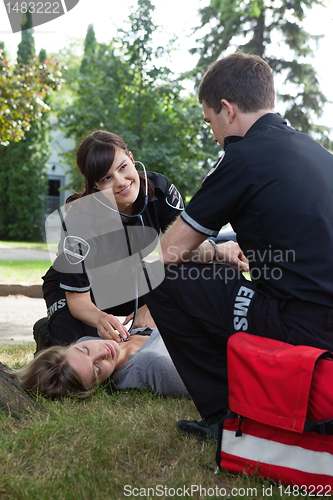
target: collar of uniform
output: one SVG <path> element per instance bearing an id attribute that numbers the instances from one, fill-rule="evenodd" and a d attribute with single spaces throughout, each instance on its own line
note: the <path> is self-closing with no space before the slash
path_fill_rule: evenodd
<path id="1" fill-rule="evenodd" d="M 287 125 L 287 122 L 278 115 L 274 113 L 267 113 L 258 119 L 249 129 L 246 133 L 244 137 L 248 136 L 252 133 L 257 131 L 263 128 L 268 125 L 271 126 L 279 127 Z M 230 136 L 225 138 L 224 150 L 229 144 L 237 142 L 244 138 L 240 136 Z"/>
<path id="2" fill-rule="evenodd" d="M 245 136 L 247 136 L 254 132 L 255 132 L 267 126 L 283 127 L 287 125 L 287 122 L 282 118 L 278 115 L 274 113 L 267 113 L 259 118 L 249 129 L 246 133 Z"/>

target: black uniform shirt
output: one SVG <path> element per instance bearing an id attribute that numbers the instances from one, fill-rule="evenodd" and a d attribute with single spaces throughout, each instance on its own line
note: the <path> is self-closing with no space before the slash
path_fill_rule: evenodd
<path id="1" fill-rule="evenodd" d="M 89 251 L 84 259 L 70 262 L 66 260 L 62 251 L 44 278 L 43 290 L 44 294 L 51 294 L 53 302 L 54 293 L 59 287 L 66 291 L 70 291 L 82 293 L 91 290 L 91 283 L 85 270 L 96 261 L 103 271 L 103 265 L 117 260 L 121 263 L 122 257 L 128 255 L 126 237 L 123 227 L 125 226 L 133 231 L 142 230 L 142 226 L 138 218 L 134 218 L 125 223 L 121 221 L 119 225 L 119 232 L 115 238 L 114 217 L 120 219 L 119 215 L 102 206 L 96 202 L 92 210 L 83 211 L 70 217 L 71 209 L 64 220 L 68 227 L 63 237 L 67 235 L 69 239 L 73 237 L 75 242 L 79 238 L 83 239 L 80 245 L 84 253 L 89 246 Z M 158 234 L 165 231 L 184 208 L 183 199 L 174 185 L 163 175 L 153 172 L 147 172 L 147 176 L 155 186 L 154 197 L 148 204 L 142 215 L 143 224 L 148 229 L 144 231 L 145 244 L 140 240 L 142 247 L 149 246 L 150 242 Z M 108 224 L 112 224 L 112 231 L 108 232 Z M 135 244 L 131 247 L 134 254 L 136 250 Z M 60 248 L 63 248 L 64 241 L 60 241 Z M 107 306 L 112 307 L 112 299 Z M 96 220 L 98 220 L 98 226 L 96 231 Z M 97 218 L 95 208 L 97 208 Z"/>
<path id="2" fill-rule="evenodd" d="M 120 261 L 129 254 L 123 227 L 137 226 L 138 232 L 142 230 L 141 222 L 136 217 L 126 222 L 121 221 L 119 225 L 119 233 L 115 234 L 113 216 L 114 212 L 97 204 L 98 208 L 98 236 L 91 238 L 96 231 L 96 214 L 87 212 L 81 213 L 77 221 L 78 227 L 74 234 L 89 242 L 90 254 L 83 260 L 82 265 L 86 264 L 88 269 L 92 262 L 96 262 L 99 267 L 112 261 Z M 146 231 L 145 236 L 148 240 L 145 244 L 140 241 L 142 248 L 150 244 L 149 239 L 155 235 L 165 231 L 184 207 L 183 199 L 175 187 L 166 176 L 154 172 L 147 172 L 147 176 L 155 186 L 154 196 L 153 200 L 148 202 L 147 209 L 142 213 L 143 225 L 148 228 L 154 228 L 152 232 Z M 90 290 L 91 284 L 87 274 L 79 264 L 67 265 L 67 272 L 61 273 L 60 282 L 60 287 L 66 291 L 85 292 Z M 112 232 L 108 232 L 108 224 L 112 224 Z M 136 249 L 132 248 L 134 254 Z M 76 274 L 77 267 L 80 267 Z"/>
<path id="3" fill-rule="evenodd" d="M 190 202 L 181 216 L 185 222 L 197 231 L 208 236 L 216 235 L 223 225 L 230 222 L 235 230 L 239 244 L 249 261 L 252 279 L 256 284 L 256 288 L 267 292 L 274 297 L 284 299 L 299 299 L 333 306 L 333 156 L 319 144 L 307 136 L 292 129 L 277 115 L 269 113 L 260 118 L 248 131 L 244 137 L 229 137 L 225 139 L 225 154 Z"/>

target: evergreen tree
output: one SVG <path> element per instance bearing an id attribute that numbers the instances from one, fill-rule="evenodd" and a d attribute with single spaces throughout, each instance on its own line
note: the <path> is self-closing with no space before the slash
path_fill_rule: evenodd
<path id="1" fill-rule="evenodd" d="M 35 43 L 33 33 L 34 33 L 32 15 L 28 10 L 27 13 L 23 15 L 23 18 L 21 26 L 22 30 L 21 31 L 21 41 L 18 46 L 17 57 L 17 62 L 20 64 L 27 64 L 31 59 L 35 53 Z"/>
<path id="2" fill-rule="evenodd" d="M 94 29 L 92 24 L 91 23 L 88 27 L 87 32 L 84 43 L 84 55 L 82 59 L 80 71 L 83 74 L 88 72 L 89 70 L 89 63 L 91 58 L 95 53 L 97 45 L 97 42 Z"/>
<path id="3" fill-rule="evenodd" d="M 3 41 L 0 41 L 0 50 L 2 53 L 4 57 L 4 59 L 6 59 L 5 44 Z"/>
<path id="4" fill-rule="evenodd" d="M 47 186 L 46 163 L 49 156 L 48 122 L 45 116 L 42 116 L 32 122 L 31 127 L 20 142 L 12 142 L 7 147 L 1 146 L 0 155 L 0 239 L 13 240 L 39 241 L 43 238 L 45 203 L 45 196 L 47 192 Z M 22 40 L 18 47 L 18 64 L 23 66 L 27 65 L 34 55 L 34 46 L 33 31 L 31 27 L 31 15 L 29 12 L 22 32 Z M 42 53 L 41 57 L 47 54 Z"/>
<path id="5" fill-rule="evenodd" d="M 311 35 L 304 31 L 301 24 L 305 16 L 305 9 L 310 8 L 315 4 L 324 5 L 324 0 L 211 0 L 210 4 L 200 10 L 201 22 L 201 28 L 210 30 L 198 41 L 199 45 L 190 52 L 201 54 L 194 72 L 198 82 L 209 64 L 223 56 L 229 48 L 245 52 L 258 54 L 268 62 L 275 75 L 281 75 L 283 83 L 277 90 L 278 102 L 278 109 L 294 128 L 305 133 L 314 135 L 323 141 L 327 139 L 328 129 L 314 124 L 314 120 L 322 114 L 323 108 L 327 100 L 320 90 L 315 70 L 307 59 L 314 54 L 315 44 L 319 37 Z"/>
<path id="6" fill-rule="evenodd" d="M 5 50 L 5 46 L 4 42 L 0 41 L 0 73 L 1 73 L 7 63 L 6 55 Z"/>
<path id="7" fill-rule="evenodd" d="M 40 63 L 44 63 L 47 57 L 47 55 L 46 50 L 42 48 L 40 51 L 39 56 L 38 54 L 38 58 L 40 62 Z"/>

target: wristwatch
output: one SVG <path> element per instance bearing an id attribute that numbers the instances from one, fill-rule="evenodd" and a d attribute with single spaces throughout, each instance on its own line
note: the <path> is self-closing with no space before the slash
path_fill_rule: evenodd
<path id="1" fill-rule="evenodd" d="M 219 250 L 217 245 L 214 240 L 210 239 L 205 240 L 212 245 L 214 249 L 214 254 L 213 258 L 209 261 L 207 262 L 210 263 L 211 263 L 217 260 Z"/>

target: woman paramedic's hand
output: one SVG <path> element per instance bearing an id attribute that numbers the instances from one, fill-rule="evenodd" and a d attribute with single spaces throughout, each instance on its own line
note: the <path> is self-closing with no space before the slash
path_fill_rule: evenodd
<path id="1" fill-rule="evenodd" d="M 98 335 L 106 339 L 114 340 L 118 342 L 129 337 L 130 335 L 126 328 L 123 325 L 116 317 L 111 314 L 108 314 L 100 310 L 100 315 L 96 325 L 97 329 Z"/>
<path id="2" fill-rule="evenodd" d="M 218 256 L 215 262 L 221 263 L 225 263 L 237 268 L 243 272 L 249 272 L 249 267 L 246 258 L 238 244 L 232 241 L 227 241 L 229 242 L 219 244 L 217 245 L 218 249 Z"/>
<path id="3" fill-rule="evenodd" d="M 140 328 L 145 327 L 156 328 L 156 325 L 153 319 L 147 306 L 145 305 L 138 309 L 136 318 L 135 323 L 132 328 Z M 133 318 L 135 313 L 131 313 L 131 314 L 127 316 L 123 323 L 123 325 L 125 325 L 129 323 Z"/>
<path id="4" fill-rule="evenodd" d="M 66 297 L 68 306 L 71 313 L 74 317 L 87 324 L 96 328 L 100 336 L 107 339 L 119 341 L 123 338 L 128 338 L 129 334 L 127 330 L 116 317 L 103 311 L 99 310 L 91 300 L 90 291 L 82 293 L 72 292 L 66 292 Z"/>

